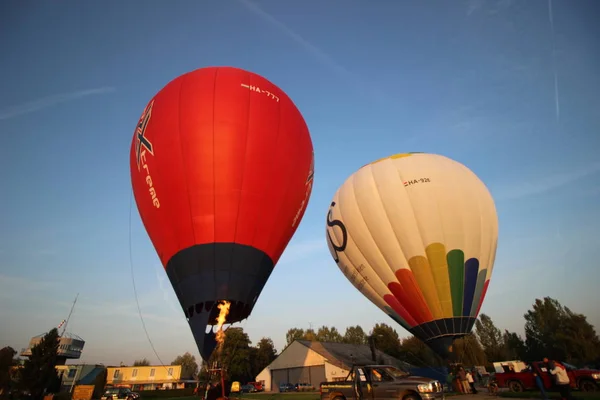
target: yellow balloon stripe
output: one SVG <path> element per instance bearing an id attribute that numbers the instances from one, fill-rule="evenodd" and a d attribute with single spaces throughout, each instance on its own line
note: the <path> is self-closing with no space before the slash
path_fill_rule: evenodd
<path id="1" fill-rule="evenodd" d="M 446 254 L 446 249 L 444 245 L 440 243 L 433 243 L 426 247 L 426 251 L 435 284 L 437 294 L 444 318 L 453 318 L 453 313 L 450 282 Z"/>
<path id="2" fill-rule="evenodd" d="M 427 258 L 422 256 L 415 256 L 409 259 L 409 265 L 417 282 L 422 292 L 429 309 L 433 315 L 434 319 L 442 318 L 443 313 L 439 302 L 434 278 L 432 273 L 432 269 Z"/>

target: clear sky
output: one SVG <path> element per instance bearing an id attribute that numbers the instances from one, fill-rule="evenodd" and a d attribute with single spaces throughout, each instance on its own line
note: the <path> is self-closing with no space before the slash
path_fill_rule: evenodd
<path id="1" fill-rule="evenodd" d="M 328 252 L 324 235 L 325 214 L 335 190 L 354 170 L 378 158 L 401 152 L 419 151 L 443 154 L 467 165 L 488 185 L 495 199 L 501 226 L 495 271 L 483 308 L 500 327 L 523 332 L 523 315 L 537 297 L 551 296 L 584 315 L 599 329 L 600 223 L 600 50 L 599 2 L 593 0 L 571 1 L 549 1 L 355 1 L 190 1 L 78 2 L 4 1 L 0 5 L 0 346 L 26 347 L 30 337 L 58 325 L 67 315 L 76 293 L 81 293 L 68 329 L 86 339 L 83 362 L 120 363 L 144 357 L 159 363 L 144 334 L 133 294 L 129 242 L 130 200 L 129 149 L 134 127 L 147 101 L 170 80 L 183 73 L 203 66 L 232 65 L 263 75 L 286 91 L 302 112 L 312 133 L 316 160 L 315 186 L 305 217 L 266 286 L 249 320 L 242 324 L 253 342 L 268 335 L 281 351 L 288 328 L 333 325 L 342 330 L 357 323 L 369 330 L 377 321 L 394 325 L 402 337 L 409 334 L 363 297 L 339 271 Z M 161 360 L 168 363 L 186 350 L 197 354 L 192 335 L 134 206 L 131 220 L 133 269 L 144 321 Z"/>

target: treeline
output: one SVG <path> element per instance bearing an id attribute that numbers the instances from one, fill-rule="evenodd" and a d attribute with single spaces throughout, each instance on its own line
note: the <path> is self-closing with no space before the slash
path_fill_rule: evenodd
<path id="1" fill-rule="evenodd" d="M 495 361 L 512 360 L 535 361 L 547 357 L 563 361 L 580 367 L 587 366 L 600 367 L 600 340 L 596 332 L 585 316 L 574 312 L 550 297 L 535 300 L 532 308 L 525 315 L 525 338 L 516 333 L 499 329 L 488 315 L 482 314 L 476 322 L 474 332 L 455 341 L 453 345 L 456 361 L 468 365 L 489 365 Z M 209 360 L 202 362 L 200 366 L 193 355 L 186 353 L 175 358 L 171 365 L 182 365 L 182 379 L 193 379 L 197 377 L 204 381 L 210 378 L 209 368 L 224 367 L 227 380 L 246 382 L 254 380 L 257 374 L 276 358 L 276 351 L 272 339 L 264 337 L 254 346 L 242 328 L 231 327 L 225 331 L 225 339 L 220 352 L 215 351 Z M 414 337 L 402 338 L 392 326 L 382 323 L 375 325 L 368 334 L 361 326 L 349 326 L 342 335 L 335 327 L 323 326 L 316 330 L 295 328 L 289 329 L 286 335 L 287 345 L 297 339 L 356 344 L 368 344 L 370 336 L 377 349 L 416 366 L 441 366 L 445 363 L 421 341 Z M 17 388 L 30 391 L 34 399 L 39 399 L 45 391 L 51 393 L 60 389 L 60 380 L 55 368 L 58 349 L 58 330 L 54 328 L 44 336 L 40 343 L 32 348 L 32 354 L 18 370 L 10 368 L 19 364 L 16 351 L 10 347 L 0 348 L 0 397 Z M 151 365 L 147 358 L 134 361 L 134 366 Z"/>
<path id="2" fill-rule="evenodd" d="M 544 356 L 560 360 L 579 366 L 592 366 L 600 364 L 600 340 L 592 325 L 588 322 L 586 316 L 574 312 L 560 304 L 557 300 L 547 297 L 535 301 L 532 308 L 525 314 L 525 338 L 514 332 L 499 329 L 488 315 L 483 314 L 478 318 L 473 332 L 463 338 L 456 340 L 453 346 L 456 361 L 468 365 L 489 365 L 493 362 L 518 359 L 525 361 L 541 360 Z M 359 326 L 348 327 L 342 335 L 335 327 L 321 326 L 318 330 L 294 328 L 287 331 L 286 340 L 288 344 L 298 339 L 357 344 L 367 344 L 371 335 L 376 348 L 390 355 L 417 366 L 429 366 L 444 365 L 443 361 L 421 341 L 414 337 L 400 338 L 397 332 L 388 324 L 376 324 L 368 334 Z"/>

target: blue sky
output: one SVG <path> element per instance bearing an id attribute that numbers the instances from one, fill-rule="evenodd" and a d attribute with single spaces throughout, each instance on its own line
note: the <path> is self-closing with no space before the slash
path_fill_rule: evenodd
<path id="1" fill-rule="evenodd" d="M 548 1 L 418 1 L 344 2 L 252 0 L 181 2 L 3 2 L 0 6 L 0 183 L 0 346 L 26 347 L 29 338 L 61 323 L 77 292 L 81 293 L 68 329 L 87 339 L 82 361 L 112 363 L 145 357 L 158 362 L 143 331 L 132 289 L 129 238 L 131 199 L 128 153 L 134 126 L 147 101 L 170 80 L 185 72 L 209 65 L 233 65 L 264 75 L 288 93 L 304 115 L 312 134 L 316 160 L 315 186 L 305 217 L 263 292 L 250 319 L 242 324 L 254 343 L 264 336 L 272 337 L 279 351 L 285 344 L 285 332 L 292 327 L 361 325 L 368 329 L 379 321 L 395 326 L 401 336 L 409 335 L 367 300 L 346 280 L 329 255 L 324 236 L 325 213 L 334 192 L 347 176 L 366 163 L 393 153 L 419 151 L 443 154 L 467 165 L 488 185 L 496 201 L 501 226 L 495 272 L 483 308 L 500 327 L 523 332 L 523 315 L 537 297 L 551 296 L 584 314 L 600 329 L 598 281 L 600 277 L 600 55 L 598 48 L 600 3 L 591 0 L 575 2 L 552 0 L 552 20 Z M 144 321 L 161 360 L 168 363 L 186 350 L 198 354 L 186 321 L 133 205 L 131 221 L 133 271 Z"/>

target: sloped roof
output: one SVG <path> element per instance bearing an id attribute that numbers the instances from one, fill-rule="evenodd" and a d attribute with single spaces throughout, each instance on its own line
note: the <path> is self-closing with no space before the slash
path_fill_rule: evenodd
<path id="1" fill-rule="evenodd" d="M 360 345 L 340 343 L 324 342 L 301 340 L 295 340 L 324 357 L 332 364 L 345 369 L 350 369 L 353 364 L 373 364 L 371 350 L 369 345 Z M 381 351 L 376 349 L 376 353 L 377 363 L 397 366 L 403 369 L 407 370 L 415 367 L 410 364 L 395 358 Z"/>
<path id="2" fill-rule="evenodd" d="M 106 369 L 107 368 L 98 366 L 93 369 L 90 372 L 76 382 L 80 385 L 89 385 L 94 384 L 97 377 L 106 370 Z"/>

